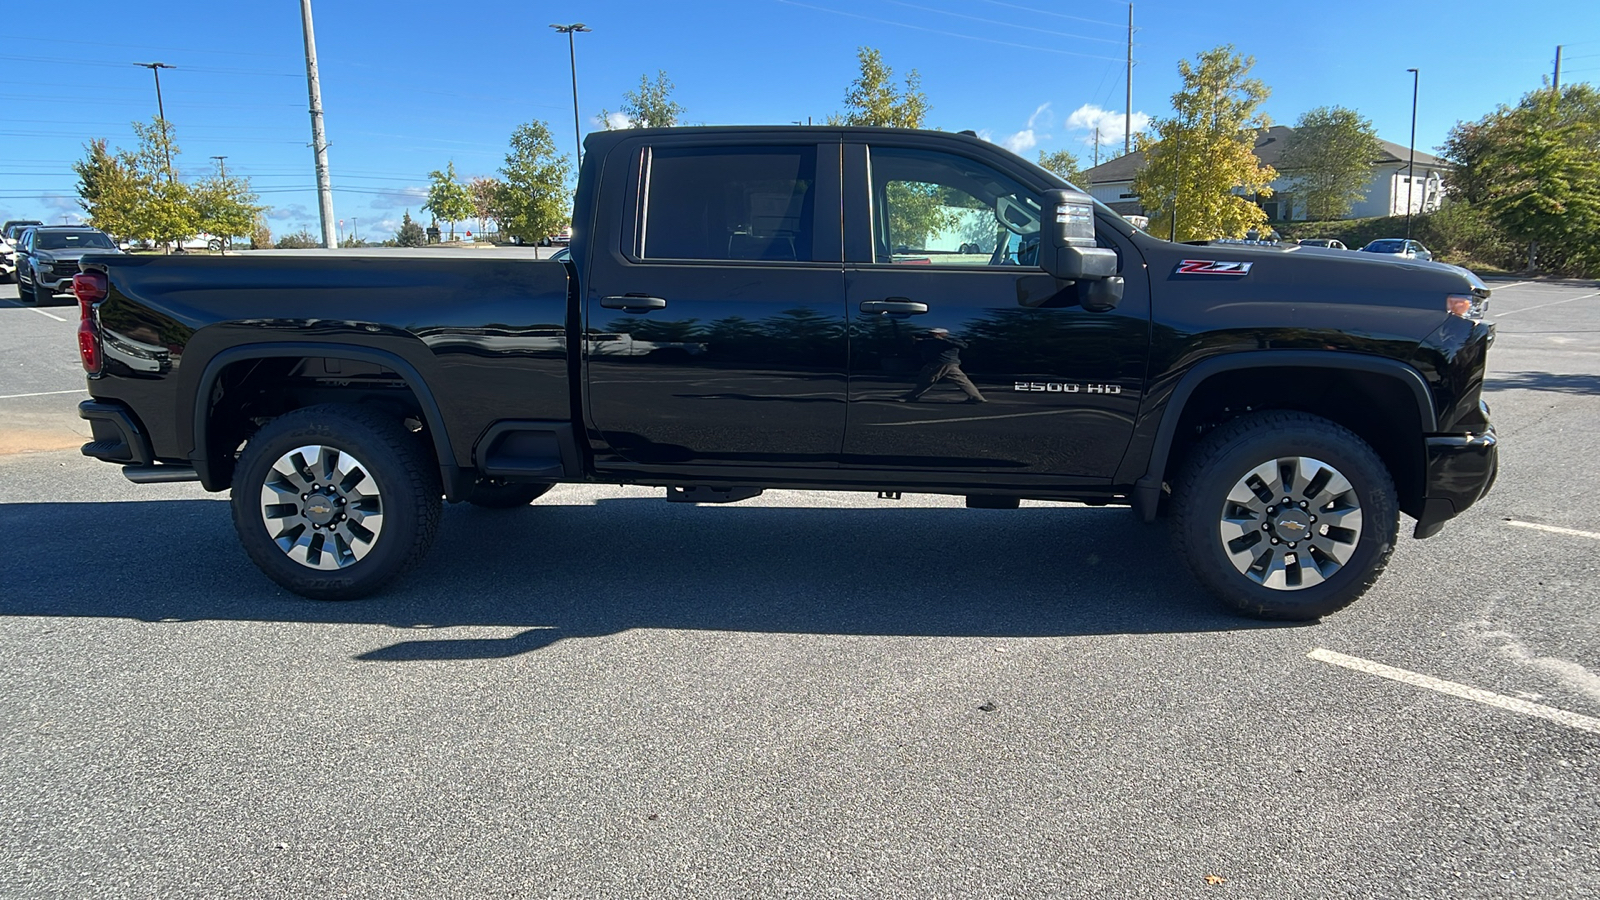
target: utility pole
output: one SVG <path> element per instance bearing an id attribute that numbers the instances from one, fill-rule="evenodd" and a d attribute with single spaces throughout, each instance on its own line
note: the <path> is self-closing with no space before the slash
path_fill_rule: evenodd
<path id="1" fill-rule="evenodd" d="M 569 58 L 571 69 L 573 100 L 575 142 L 577 146 L 577 160 L 581 165 L 582 157 L 582 145 L 575 63 L 575 45 L 574 34 L 593 32 L 583 22 L 566 25 L 551 24 L 550 27 L 560 33 L 565 33 L 569 39 Z"/>
<path id="2" fill-rule="evenodd" d="M 1100 140 L 1100 129 L 1097 124 L 1094 128 L 1093 166 L 1098 168 L 1099 162 Z"/>
<path id="3" fill-rule="evenodd" d="M 1128 8 L 1127 54 L 1126 77 L 1125 134 L 1125 140 L 1124 155 L 1131 153 L 1131 123 L 1133 58 L 1132 54 L 1133 44 L 1133 5 L 1130 1 Z"/>
<path id="4" fill-rule="evenodd" d="M 301 7 L 312 133 L 322 239 L 324 248 L 337 247 L 337 241 L 325 136 L 318 69 L 317 65 L 311 5 L 311 0 L 301 0 Z"/>
<path id="5" fill-rule="evenodd" d="M 219 169 L 219 174 L 221 178 L 226 179 L 225 159 L 228 158 L 224 155 L 214 155 L 209 158 L 217 161 Z"/>
<path id="6" fill-rule="evenodd" d="M 1552 87 L 1558 102 L 1560 95 L 1560 81 L 1562 57 L 1562 45 L 1557 45 L 1556 49 Z"/>
<path id="7" fill-rule="evenodd" d="M 166 167 L 169 184 L 173 181 L 170 147 L 170 138 L 167 121 L 165 117 L 159 75 L 160 69 L 173 69 L 177 67 L 161 62 L 136 63 L 137 66 L 148 68 L 153 72 L 158 103 L 158 115 L 161 125 Z"/>
<path id="8" fill-rule="evenodd" d="M 1414 75 L 1410 147 L 1410 157 L 1408 165 L 1408 180 L 1406 226 L 1406 239 L 1410 240 L 1412 231 L 1415 143 L 1415 136 L 1419 73 L 1417 67 L 1406 70 Z"/>

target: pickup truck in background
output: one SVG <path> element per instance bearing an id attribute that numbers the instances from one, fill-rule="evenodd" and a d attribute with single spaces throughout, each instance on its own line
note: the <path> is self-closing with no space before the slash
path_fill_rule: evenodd
<path id="1" fill-rule="evenodd" d="M 444 500 L 499 508 L 525 505 L 559 482 L 661 485 L 669 501 L 732 503 L 774 488 L 957 494 L 975 508 L 1008 509 L 1029 498 L 1131 507 L 1147 521 L 1164 516 L 1198 581 L 1243 614 L 1309 620 L 1351 604 L 1381 575 L 1405 512 L 1427 538 L 1489 490 L 1497 469 L 1496 437 L 1480 394 L 1493 327 L 1482 319 L 1489 291 L 1469 272 L 1444 265 L 1293 246 L 1170 243 L 1143 232 L 1055 176 L 992 144 L 967 135 L 875 128 L 748 127 L 612 131 L 587 137 L 568 261 L 377 251 L 199 257 L 86 257 L 75 285 L 82 313 L 78 339 L 92 397 L 79 410 L 94 432 L 83 453 L 121 466 L 133 482 L 196 480 L 210 491 L 231 490 L 233 521 L 247 554 L 275 582 L 310 598 L 345 599 L 370 594 L 428 552 Z"/>

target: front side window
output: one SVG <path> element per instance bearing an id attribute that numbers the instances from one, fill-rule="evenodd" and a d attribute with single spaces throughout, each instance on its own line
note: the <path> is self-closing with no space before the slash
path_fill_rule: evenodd
<path id="1" fill-rule="evenodd" d="M 816 155 L 814 146 L 762 148 L 654 148 L 648 160 L 641 256 L 646 259 L 790 262 L 812 260 L 814 204 L 816 189 Z"/>
<path id="2" fill-rule="evenodd" d="M 998 266 L 1036 266 L 1040 237 L 1041 203 L 1037 195 L 1014 180 L 984 164 L 948 154 L 918 150 L 874 148 L 871 153 L 875 256 L 877 263 L 921 265 Z"/>

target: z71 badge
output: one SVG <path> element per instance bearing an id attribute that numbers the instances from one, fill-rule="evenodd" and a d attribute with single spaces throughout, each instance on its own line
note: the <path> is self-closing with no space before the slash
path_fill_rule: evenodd
<path id="1" fill-rule="evenodd" d="M 1179 262 L 1174 274 L 1183 275 L 1200 275 L 1243 276 L 1249 273 L 1253 264 L 1251 262 L 1186 259 Z"/>

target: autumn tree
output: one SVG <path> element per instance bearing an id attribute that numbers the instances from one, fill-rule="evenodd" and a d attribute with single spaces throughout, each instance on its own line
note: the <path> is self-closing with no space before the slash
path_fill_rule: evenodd
<path id="1" fill-rule="evenodd" d="M 473 205 L 473 214 L 477 221 L 480 235 L 487 230 L 487 221 L 493 220 L 498 223 L 500 219 L 499 202 L 503 187 L 499 180 L 485 177 L 474 177 L 466 186 Z"/>
<path id="2" fill-rule="evenodd" d="M 1355 203 L 1363 199 L 1372 173 L 1372 165 L 1381 155 L 1382 147 L 1370 121 L 1349 108 L 1324 106 L 1313 109 L 1301 115 L 1286 141 L 1280 161 L 1281 168 L 1291 179 L 1294 193 L 1304 201 L 1307 217 L 1314 220 L 1341 219 L 1348 215 Z"/>
<path id="3" fill-rule="evenodd" d="M 1133 190 L 1152 213 L 1151 232 L 1169 234 L 1176 219 L 1176 236 L 1179 241 L 1241 236 L 1267 220 L 1264 211 L 1244 195 L 1271 196 L 1270 182 L 1276 177 L 1275 169 L 1261 164 L 1253 149 L 1258 132 L 1270 123 L 1258 109 L 1271 92 L 1263 82 L 1248 76 L 1255 59 L 1236 54 L 1230 44 L 1200 53 L 1194 64 L 1184 59 L 1178 66 L 1184 86 L 1172 96 L 1173 116 L 1153 120 L 1151 130 L 1136 136 L 1138 148 L 1145 156 L 1145 165 L 1134 177 Z"/>
<path id="4" fill-rule="evenodd" d="M 571 167 L 570 158 L 557 152 L 547 125 L 541 121 L 532 121 L 517 128 L 511 137 L 511 146 L 500 171 L 503 187 L 499 194 L 500 223 L 503 233 L 531 243 L 557 232 L 569 222 Z"/>
<path id="5" fill-rule="evenodd" d="M 1038 157 L 1038 165 L 1052 172 L 1076 187 L 1086 188 L 1089 182 L 1080 166 L 1077 157 L 1068 150 L 1063 149 L 1047 153 L 1041 150 Z"/>
<path id="6" fill-rule="evenodd" d="M 914 69 L 904 78 L 903 87 L 897 89 L 893 82 L 893 70 L 884 63 L 879 50 L 862 46 L 858 51 L 860 73 L 845 92 L 845 112 L 829 117 L 829 124 L 913 128 L 923 128 L 930 107 L 925 94 L 920 90 L 920 74 Z"/>
<path id="7" fill-rule="evenodd" d="M 600 117 L 606 129 L 671 127 L 678 124 L 685 108 L 671 99 L 671 94 L 675 86 L 663 70 L 659 70 L 653 85 L 645 75 L 641 75 L 639 87 L 636 91 L 626 91 L 620 109 L 615 113 L 602 109 Z M 614 122 L 614 116 L 619 115 L 625 120 L 625 124 Z"/>
<path id="8" fill-rule="evenodd" d="M 144 189 L 130 165 L 109 150 L 107 139 L 94 139 L 85 145 L 86 156 L 72 165 L 79 178 L 77 188 L 80 205 L 87 214 L 89 225 L 119 237 L 132 237 L 134 210 Z"/>
<path id="9" fill-rule="evenodd" d="M 470 218 L 474 213 L 475 208 L 470 191 L 458 180 L 452 161 L 448 161 L 446 170 L 442 172 L 437 170 L 429 172 L 430 184 L 426 203 L 421 207 L 435 218 L 449 223 L 449 240 L 455 241 L 454 222 Z"/>

